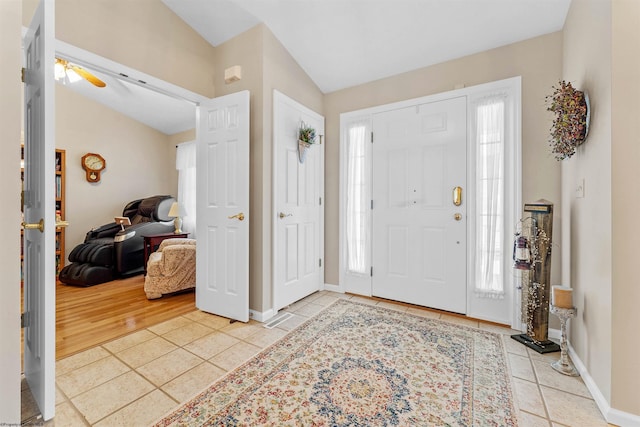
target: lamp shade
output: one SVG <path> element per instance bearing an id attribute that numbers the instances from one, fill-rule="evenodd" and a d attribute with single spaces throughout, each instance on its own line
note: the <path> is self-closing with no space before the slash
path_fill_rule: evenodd
<path id="1" fill-rule="evenodd" d="M 184 207 L 181 203 L 177 202 L 174 202 L 171 206 L 168 215 L 170 217 L 181 217 L 186 216 L 186 212 Z"/>

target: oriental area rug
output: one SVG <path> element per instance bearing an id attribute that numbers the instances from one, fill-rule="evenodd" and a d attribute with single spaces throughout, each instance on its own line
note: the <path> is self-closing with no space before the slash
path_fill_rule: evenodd
<path id="1" fill-rule="evenodd" d="M 517 417 L 503 343 L 499 334 L 346 300 L 339 300 L 323 311 L 164 417 L 156 426 L 434 426 L 517 426 Z"/>

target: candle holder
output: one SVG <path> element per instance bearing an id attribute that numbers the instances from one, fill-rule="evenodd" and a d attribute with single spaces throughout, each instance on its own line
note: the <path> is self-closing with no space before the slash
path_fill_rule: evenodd
<path id="1" fill-rule="evenodd" d="M 577 308 L 563 308 L 551 305 L 550 309 L 551 313 L 559 317 L 561 324 L 561 341 L 560 345 L 561 353 L 559 360 L 551 364 L 553 369 L 567 376 L 579 376 L 579 374 L 568 356 L 567 347 L 567 339 L 566 326 L 569 319 L 575 317 L 577 313 Z"/>

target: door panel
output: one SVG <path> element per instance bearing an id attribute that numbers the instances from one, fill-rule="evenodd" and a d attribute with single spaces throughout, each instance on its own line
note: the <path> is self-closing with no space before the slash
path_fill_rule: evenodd
<path id="1" fill-rule="evenodd" d="M 373 270 L 372 287 L 373 295 L 461 313 L 466 312 L 466 205 L 454 206 L 451 197 L 453 188 L 457 186 L 466 187 L 466 101 L 463 97 L 375 114 L 373 118 L 373 130 L 375 138 L 373 146 Z M 461 213 L 462 219 L 457 222 L 453 216 Z"/>
<path id="2" fill-rule="evenodd" d="M 423 262 L 422 279 L 426 281 L 445 283 L 445 252 L 446 230 L 442 228 L 430 227 L 424 227 L 422 234 Z"/>
<path id="3" fill-rule="evenodd" d="M 387 253 L 388 265 L 388 277 L 405 278 L 409 278 L 409 267 L 408 263 L 409 259 L 409 230 L 407 226 L 389 226 L 388 231 L 388 249 Z"/>
<path id="4" fill-rule="evenodd" d="M 197 259 L 196 306 L 201 310 L 244 322 L 249 321 L 249 122 L 249 92 L 245 91 L 203 102 L 198 108 L 197 143 L 197 230 L 198 242 Z"/>
<path id="5" fill-rule="evenodd" d="M 282 94 L 275 92 L 274 97 L 274 223 L 274 309 L 278 310 L 320 289 L 324 279 L 323 268 L 321 264 L 323 241 L 321 236 L 323 216 L 321 201 L 323 194 L 324 147 L 318 139 L 308 151 L 304 162 L 299 161 L 297 135 L 301 122 L 316 129 L 316 135 L 324 135 L 324 118 Z"/>
<path id="6" fill-rule="evenodd" d="M 25 37 L 25 126 L 24 221 L 33 225 L 44 219 L 44 228 L 42 232 L 37 229 L 24 230 L 24 302 L 25 318 L 24 341 L 24 370 L 26 378 L 44 420 L 53 418 L 55 411 L 55 285 L 55 206 L 54 182 L 55 172 L 55 88 L 53 67 L 55 59 L 54 44 L 54 1 L 41 1 Z"/>

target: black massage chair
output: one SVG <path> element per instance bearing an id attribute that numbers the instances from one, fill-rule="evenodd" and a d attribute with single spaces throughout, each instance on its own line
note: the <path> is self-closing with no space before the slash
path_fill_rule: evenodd
<path id="1" fill-rule="evenodd" d="M 74 248 L 69 255 L 70 264 L 64 267 L 59 274 L 59 279 L 63 284 L 82 286 L 91 286 L 117 279 L 142 273 L 144 269 L 144 236 L 174 232 L 173 218 L 168 217 L 168 212 L 175 198 L 165 195 L 160 195 L 132 201 L 124 207 L 122 216 L 129 218 L 131 225 L 124 227 L 114 222 L 90 230 L 85 237 L 85 241 Z"/>

